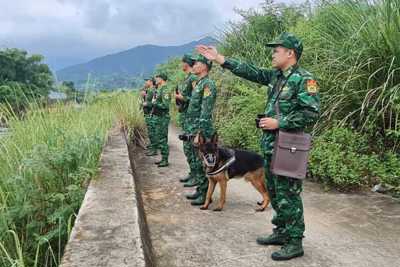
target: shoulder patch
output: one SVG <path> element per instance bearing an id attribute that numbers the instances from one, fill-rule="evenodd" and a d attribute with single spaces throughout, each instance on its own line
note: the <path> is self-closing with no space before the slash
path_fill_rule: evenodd
<path id="1" fill-rule="evenodd" d="M 311 79 L 306 81 L 306 90 L 309 94 L 314 95 L 319 92 L 319 87 L 316 80 Z"/>
<path id="2" fill-rule="evenodd" d="M 211 95 L 211 92 L 208 86 L 207 86 L 204 88 L 203 97 L 207 97 Z"/>

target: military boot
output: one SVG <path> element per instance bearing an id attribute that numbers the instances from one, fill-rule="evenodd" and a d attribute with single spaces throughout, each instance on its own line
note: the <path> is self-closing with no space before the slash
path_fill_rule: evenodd
<path id="1" fill-rule="evenodd" d="M 193 194 L 186 194 L 185 197 L 190 200 L 194 200 L 198 198 L 198 196 L 199 198 L 201 194 L 200 192 L 196 190 Z"/>
<path id="2" fill-rule="evenodd" d="M 302 244 L 302 238 L 292 238 L 278 251 L 272 253 L 271 258 L 276 261 L 282 261 L 289 260 L 296 257 L 300 257 L 304 255 L 304 252 Z"/>
<path id="3" fill-rule="evenodd" d="M 198 185 L 200 184 L 198 183 L 200 183 L 198 179 L 194 178 L 191 179 L 183 185 L 185 186 L 183 187 L 194 187 Z"/>
<path id="4" fill-rule="evenodd" d="M 287 236 L 284 234 L 283 234 L 281 230 L 275 229 L 274 229 L 272 234 L 271 235 L 258 237 L 256 240 L 257 243 L 261 245 L 283 245 L 285 244 L 287 240 Z"/>
<path id="5" fill-rule="evenodd" d="M 189 181 L 192 177 L 190 174 L 185 177 L 178 180 L 181 181 L 179 182 L 185 183 Z"/>
<path id="6" fill-rule="evenodd" d="M 158 167 L 165 167 L 169 166 L 168 160 L 162 159 L 158 164 L 157 163 Z"/>
<path id="7" fill-rule="evenodd" d="M 206 198 L 206 194 L 204 193 L 200 193 L 200 196 L 199 197 L 192 201 L 191 200 L 191 205 L 196 206 L 204 205 Z"/>
<path id="8" fill-rule="evenodd" d="M 156 156 L 158 154 L 157 151 L 153 150 L 148 151 L 145 155 L 148 156 Z"/>

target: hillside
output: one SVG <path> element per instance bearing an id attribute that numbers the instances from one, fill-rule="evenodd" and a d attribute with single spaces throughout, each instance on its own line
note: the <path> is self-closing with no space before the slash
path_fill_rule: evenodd
<path id="1" fill-rule="evenodd" d="M 200 40 L 191 42 L 180 46 L 168 46 L 146 45 L 138 46 L 128 50 L 113 54 L 97 58 L 85 63 L 72 66 L 57 71 L 57 77 L 59 81 L 73 81 L 78 88 L 82 88 L 87 82 L 89 77 L 90 84 L 95 84 L 95 88 L 104 88 L 111 89 L 131 86 L 135 81 L 135 77 L 141 77 L 152 73 L 156 65 L 162 63 L 166 62 L 169 58 L 183 55 L 184 53 L 191 52 L 197 44 L 212 44 L 217 41 L 209 36 Z"/>

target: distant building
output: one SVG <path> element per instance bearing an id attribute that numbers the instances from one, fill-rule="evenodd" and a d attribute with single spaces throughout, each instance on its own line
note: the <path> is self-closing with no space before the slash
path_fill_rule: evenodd
<path id="1" fill-rule="evenodd" d="M 65 93 L 53 91 L 49 91 L 51 92 L 48 95 L 48 103 L 50 103 L 63 102 L 67 100 L 67 95 Z"/>

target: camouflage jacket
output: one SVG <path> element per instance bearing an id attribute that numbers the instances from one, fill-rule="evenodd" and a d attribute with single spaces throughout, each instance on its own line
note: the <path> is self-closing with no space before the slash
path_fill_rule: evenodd
<path id="1" fill-rule="evenodd" d="M 317 83 L 312 74 L 300 67 L 294 66 L 283 72 L 279 70 L 259 68 L 253 65 L 241 62 L 234 59 L 227 59 L 222 67 L 230 70 L 233 74 L 254 82 L 268 86 L 267 93 L 267 99 L 264 113 L 269 117 L 278 119 L 279 123 L 279 128 L 285 130 L 304 130 L 306 127 L 311 126 L 316 122 L 319 116 L 320 104 L 319 88 Z M 263 135 L 261 141 L 261 145 L 264 152 L 267 155 L 272 153 L 275 136 L 275 131 L 263 131 Z M 283 79 L 287 83 L 280 83 L 284 84 L 283 88 L 274 88 L 279 79 Z M 279 119 L 276 114 L 275 105 L 276 100 L 278 102 L 280 113 Z M 277 99 L 280 89 L 279 99 Z"/>
<path id="2" fill-rule="evenodd" d="M 193 86 L 196 83 L 192 92 L 189 105 L 186 113 L 189 131 L 192 134 L 196 134 L 200 129 L 206 137 L 210 138 L 214 132 L 213 122 L 212 121 L 214 105 L 215 105 L 217 93 L 215 84 L 207 75 L 196 82 L 193 82 Z"/>
<path id="3" fill-rule="evenodd" d="M 180 89 L 180 93 L 181 93 L 184 99 L 183 100 L 183 106 L 182 113 L 186 113 L 192 93 L 193 89 L 193 83 L 194 85 L 196 80 L 197 82 L 197 76 L 192 73 L 189 73 L 185 79 Z"/>
<path id="4" fill-rule="evenodd" d="M 145 114 L 149 114 L 151 112 L 152 108 L 152 100 L 155 89 L 154 87 L 150 87 L 150 88 L 145 89 L 146 94 L 144 99 L 144 103 L 146 103 L 146 104 L 143 108 Z"/>
<path id="5" fill-rule="evenodd" d="M 155 93 L 155 101 L 153 104 L 153 109 L 152 113 L 153 115 L 162 116 L 169 116 L 170 101 L 170 97 L 167 86 L 165 85 L 164 85 L 159 88 L 158 88 L 154 91 L 153 98 Z"/>

